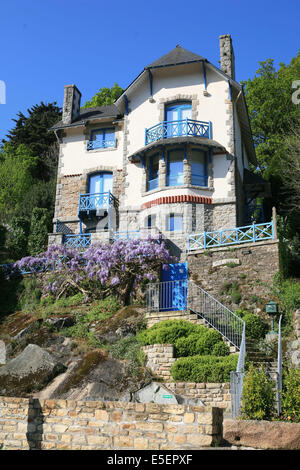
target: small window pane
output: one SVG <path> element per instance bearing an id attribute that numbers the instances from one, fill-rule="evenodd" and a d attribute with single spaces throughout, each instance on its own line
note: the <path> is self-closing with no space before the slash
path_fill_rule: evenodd
<path id="1" fill-rule="evenodd" d="M 170 231 L 182 231 L 182 216 L 180 215 L 171 214 L 168 216 L 167 223 L 167 230 Z"/>
<path id="2" fill-rule="evenodd" d="M 191 162 L 192 184 L 202 186 L 207 186 L 207 157 L 206 152 L 194 149 L 193 151 L 192 149 Z"/>

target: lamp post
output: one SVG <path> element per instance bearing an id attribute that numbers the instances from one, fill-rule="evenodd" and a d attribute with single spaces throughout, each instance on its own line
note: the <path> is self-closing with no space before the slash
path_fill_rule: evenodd
<path id="1" fill-rule="evenodd" d="M 278 313 L 278 305 L 273 301 L 269 301 L 266 305 L 266 313 L 271 316 L 271 329 L 270 333 L 273 334 L 275 333 L 274 328 L 274 318 Z"/>

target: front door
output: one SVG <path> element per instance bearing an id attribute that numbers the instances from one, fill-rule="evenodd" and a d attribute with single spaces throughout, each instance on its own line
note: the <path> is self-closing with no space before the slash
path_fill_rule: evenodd
<path id="1" fill-rule="evenodd" d="M 187 284 L 188 270 L 187 263 L 179 263 L 175 264 L 169 264 L 167 270 L 162 270 L 162 286 L 160 296 L 160 310 L 168 311 L 177 310 L 185 310 L 187 306 Z"/>

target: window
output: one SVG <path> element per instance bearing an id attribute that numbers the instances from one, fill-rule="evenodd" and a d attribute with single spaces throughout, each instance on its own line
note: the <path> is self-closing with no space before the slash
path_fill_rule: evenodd
<path id="1" fill-rule="evenodd" d="M 155 227 L 156 221 L 156 215 L 148 215 L 148 217 L 146 219 L 146 227 L 150 229 L 151 228 Z"/>
<path id="2" fill-rule="evenodd" d="M 152 190 L 158 187 L 159 173 L 159 158 L 160 158 L 159 154 L 155 154 L 149 158 L 149 169 L 148 173 L 147 190 Z"/>
<path id="3" fill-rule="evenodd" d="M 101 193 L 112 192 L 112 185 L 113 177 L 112 173 L 108 172 L 102 172 L 91 175 L 89 178 L 89 188 L 88 192 L 91 194 L 97 194 Z"/>
<path id="4" fill-rule="evenodd" d="M 174 150 L 168 152 L 167 159 L 167 186 L 176 186 L 183 185 L 184 180 L 183 175 L 183 150 L 178 149 Z"/>
<path id="5" fill-rule="evenodd" d="M 177 215 L 173 213 L 171 213 L 167 218 L 167 230 L 170 231 L 182 231 L 183 220 L 182 215 Z"/>
<path id="6" fill-rule="evenodd" d="M 196 149 L 192 149 L 191 156 L 191 183 L 194 185 L 203 186 L 207 186 L 207 153 L 201 150 Z"/>
<path id="7" fill-rule="evenodd" d="M 103 148 L 116 147 L 116 145 L 115 132 L 113 128 L 103 128 L 105 129 L 101 129 L 93 130 L 91 133 L 91 138 L 87 145 L 88 150 L 92 149 Z"/>

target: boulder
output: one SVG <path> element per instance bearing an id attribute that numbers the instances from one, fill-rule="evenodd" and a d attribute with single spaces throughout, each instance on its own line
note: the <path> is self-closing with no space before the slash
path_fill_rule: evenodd
<path id="1" fill-rule="evenodd" d="M 35 391 L 40 390 L 57 375 L 67 369 L 55 357 L 45 350 L 34 344 L 29 344 L 17 357 L 11 360 L 5 365 L 0 368 L 0 395 L 13 396 L 26 396 Z"/>
<path id="2" fill-rule="evenodd" d="M 250 447 L 258 449 L 279 450 L 300 450 L 300 423 L 293 423 L 274 421 L 237 420 L 231 419 L 225 419 L 223 423 L 223 436 L 225 440 L 231 444 L 246 447 Z"/>

